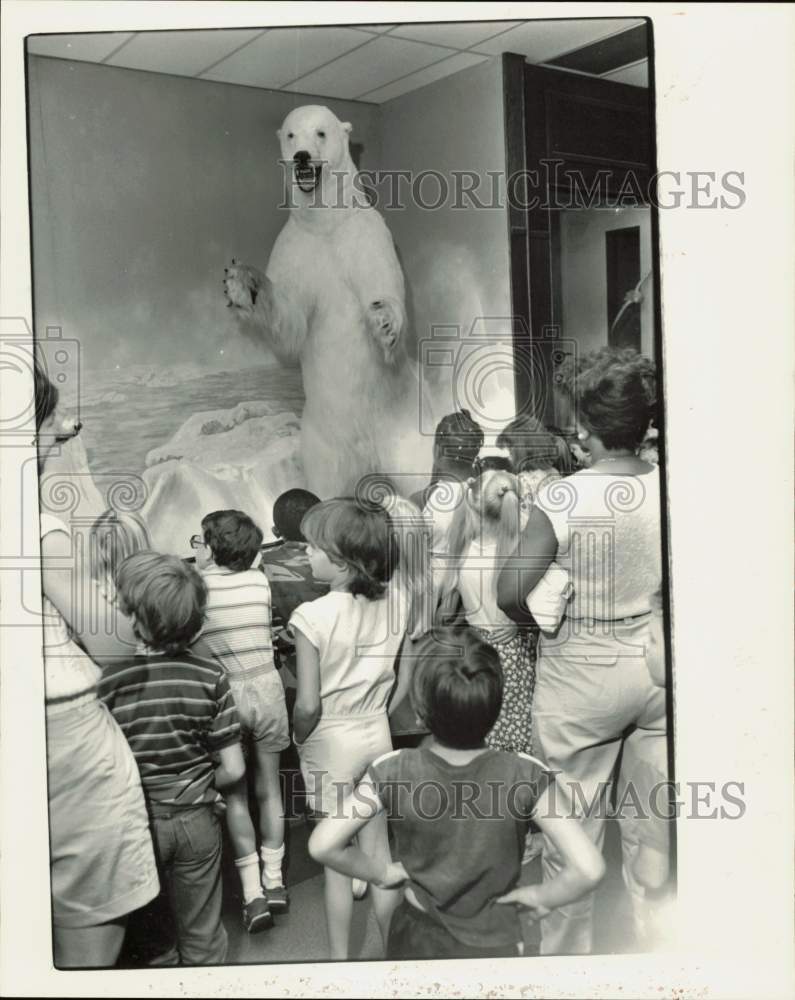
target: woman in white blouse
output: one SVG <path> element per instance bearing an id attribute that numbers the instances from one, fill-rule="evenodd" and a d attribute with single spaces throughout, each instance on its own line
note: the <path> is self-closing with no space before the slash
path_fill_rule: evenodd
<path id="1" fill-rule="evenodd" d="M 591 466 L 567 478 L 542 487 L 515 552 L 521 567 L 505 568 L 498 583 L 499 607 L 517 622 L 526 619 L 526 599 L 554 559 L 568 571 L 575 593 L 559 633 L 540 639 L 533 719 L 538 748 L 548 764 L 561 772 L 561 779 L 573 784 L 572 795 L 593 811 L 582 820 L 594 843 L 602 847 L 608 785 L 626 740 L 632 759 L 664 759 L 666 734 L 665 691 L 651 682 L 646 659 L 651 594 L 658 588 L 662 573 L 659 469 L 636 456 L 650 422 L 652 362 L 633 351 L 605 349 L 581 360 L 571 392 L 576 403 L 579 444 L 590 453 Z M 551 913 L 541 924 L 543 954 L 580 954 L 592 951 L 593 895 Z M 632 877 L 633 860 L 637 850 L 637 824 L 621 821 L 625 877 L 639 924 L 644 892 Z M 545 847 L 544 878 L 552 878 L 559 868 L 559 859 Z"/>
<path id="2" fill-rule="evenodd" d="M 76 565 L 69 527 L 49 512 L 41 512 L 41 531 L 45 688 L 54 955 L 55 965 L 62 968 L 113 966 L 121 949 L 127 915 L 157 896 L 159 884 L 137 764 L 118 725 L 97 696 L 96 686 L 102 670 L 97 664 L 113 656 L 131 656 L 136 643 L 130 625 L 108 604 L 98 620 L 113 621 L 115 628 L 98 630 L 77 619 L 77 609 L 104 599 L 90 579 L 89 568 Z M 39 470 L 45 475 L 48 458 L 80 430 L 59 411 L 57 390 L 37 365 L 35 369 L 35 401 Z"/>

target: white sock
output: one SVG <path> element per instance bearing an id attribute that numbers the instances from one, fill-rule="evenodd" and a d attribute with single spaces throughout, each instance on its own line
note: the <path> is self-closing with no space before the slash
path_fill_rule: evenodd
<path id="1" fill-rule="evenodd" d="M 234 860 L 237 868 L 241 882 L 245 906 L 255 898 L 263 895 L 260 880 L 259 858 L 255 852 L 247 856 Z"/>
<path id="2" fill-rule="evenodd" d="M 262 882 L 266 889 L 274 889 L 283 885 L 282 874 L 282 863 L 285 853 L 284 842 L 278 848 L 272 849 L 262 845 L 260 850 L 263 866 Z"/>

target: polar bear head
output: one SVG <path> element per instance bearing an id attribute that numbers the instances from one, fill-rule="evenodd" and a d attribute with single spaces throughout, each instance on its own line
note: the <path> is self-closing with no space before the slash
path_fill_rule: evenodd
<path id="1" fill-rule="evenodd" d="M 277 133 L 281 146 L 281 157 L 292 192 L 294 206 L 299 207 L 312 204 L 329 206 L 335 203 L 334 194 L 337 193 L 336 205 L 349 205 L 353 179 L 357 173 L 349 152 L 349 138 L 352 128 L 350 123 L 340 121 L 326 106 L 300 106 L 289 113 Z"/>

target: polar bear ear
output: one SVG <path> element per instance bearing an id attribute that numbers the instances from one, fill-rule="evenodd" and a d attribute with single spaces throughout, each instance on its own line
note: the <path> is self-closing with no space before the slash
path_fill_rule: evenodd
<path id="1" fill-rule="evenodd" d="M 349 122 L 340 122 L 341 126 L 344 132 L 349 136 L 352 131 L 352 124 Z"/>
<path id="2" fill-rule="evenodd" d="M 282 128 L 278 128 L 280 129 L 277 129 L 275 134 L 276 134 L 278 139 L 281 140 L 283 132 Z"/>

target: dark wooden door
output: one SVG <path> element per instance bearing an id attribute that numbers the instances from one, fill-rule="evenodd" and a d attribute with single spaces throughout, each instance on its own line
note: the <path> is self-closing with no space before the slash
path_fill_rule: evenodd
<path id="1" fill-rule="evenodd" d="M 554 398 L 555 370 L 568 352 L 561 334 L 560 211 L 602 209 L 608 206 L 639 207 L 648 203 L 655 167 L 650 92 L 643 89 L 563 71 L 528 65 L 522 56 L 508 54 L 503 57 L 506 118 L 506 154 L 517 408 L 554 425 L 557 415 Z"/>

